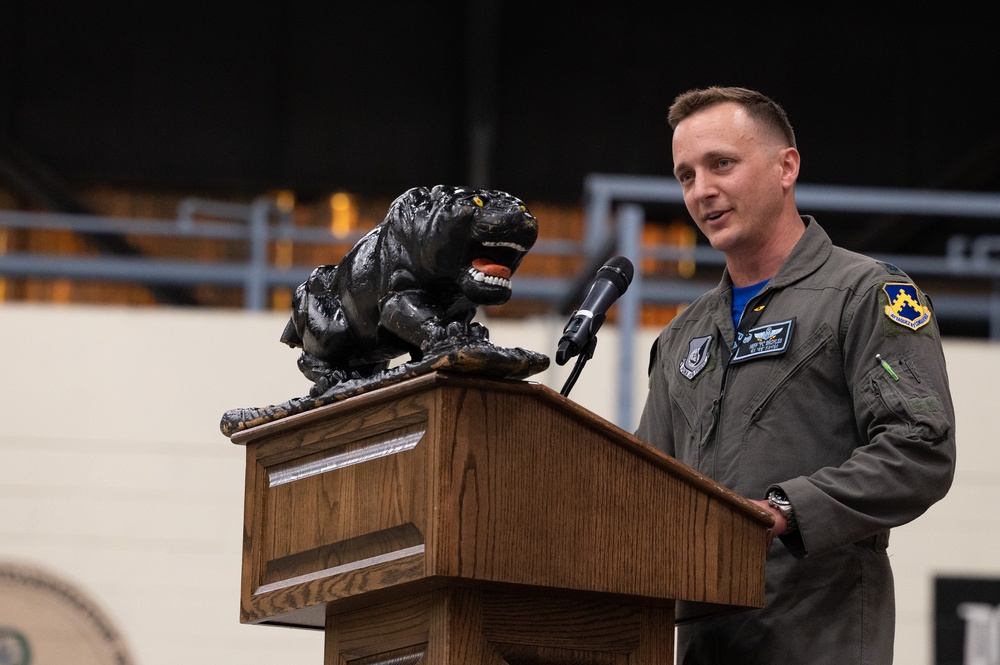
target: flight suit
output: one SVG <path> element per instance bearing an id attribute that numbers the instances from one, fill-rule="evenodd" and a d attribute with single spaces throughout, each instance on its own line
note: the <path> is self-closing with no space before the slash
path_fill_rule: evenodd
<path id="1" fill-rule="evenodd" d="M 892 575 L 886 551 L 890 529 L 913 520 L 949 491 L 955 462 L 954 413 L 938 327 L 927 296 L 897 267 L 836 247 L 812 217 L 803 217 L 806 231 L 780 269 L 745 309 L 738 340 L 731 313 L 732 284 L 726 272 L 718 287 L 695 300 L 662 331 L 650 356 L 650 390 L 636 435 L 745 497 L 762 500 L 770 487 L 780 487 L 791 501 L 799 529 L 773 542 L 767 561 L 765 607 L 681 626 L 677 646 L 680 663 L 760 664 L 821 663 L 884 665 L 892 660 L 895 614 Z"/>

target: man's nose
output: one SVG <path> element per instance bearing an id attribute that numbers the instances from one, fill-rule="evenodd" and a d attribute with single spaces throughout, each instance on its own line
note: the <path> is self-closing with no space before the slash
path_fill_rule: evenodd
<path id="1" fill-rule="evenodd" d="M 691 191 L 692 195 L 698 199 L 703 199 L 710 198 L 718 193 L 716 180 L 709 174 L 705 173 L 696 174 Z"/>

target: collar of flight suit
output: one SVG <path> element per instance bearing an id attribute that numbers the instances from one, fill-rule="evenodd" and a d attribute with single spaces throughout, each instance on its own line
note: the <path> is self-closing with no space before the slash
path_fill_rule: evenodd
<path id="1" fill-rule="evenodd" d="M 818 270 L 829 258 L 833 250 L 833 244 L 828 235 L 812 216 L 803 215 L 802 220 L 806 226 L 805 231 L 774 277 L 769 280 L 762 293 L 773 289 L 782 288 L 798 281 Z M 728 300 L 731 296 L 732 283 L 728 269 L 724 269 L 721 281 L 715 290 L 717 295 Z"/>

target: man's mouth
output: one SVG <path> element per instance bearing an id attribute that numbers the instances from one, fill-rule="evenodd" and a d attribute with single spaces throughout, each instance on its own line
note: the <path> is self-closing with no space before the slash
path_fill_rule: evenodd
<path id="1" fill-rule="evenodd" d="M 710 222 L 715 221 L 722 217 L 727 211 L 715 211 L 704 216 L 705 220 Z"/>

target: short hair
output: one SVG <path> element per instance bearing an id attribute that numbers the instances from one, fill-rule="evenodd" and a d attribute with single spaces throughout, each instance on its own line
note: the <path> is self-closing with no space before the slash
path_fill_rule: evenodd
<path id="1" fill-rule="evenodd" d="M 780 105 L 762 93 L 742 87 L 729 87 L 713 86 L 707 88 L 690 90 L 677 96 L 669 110 L 667 119 L 671 129 L 675 129 L 681 121 L 698 112 L 716 105 L 729 102 L 737 104 L 746 110 L 749 116 L 769 130 L 774 132 L 785 141 L 787 147 L 796 147 L 795 135 L 786 113 Z"/>

